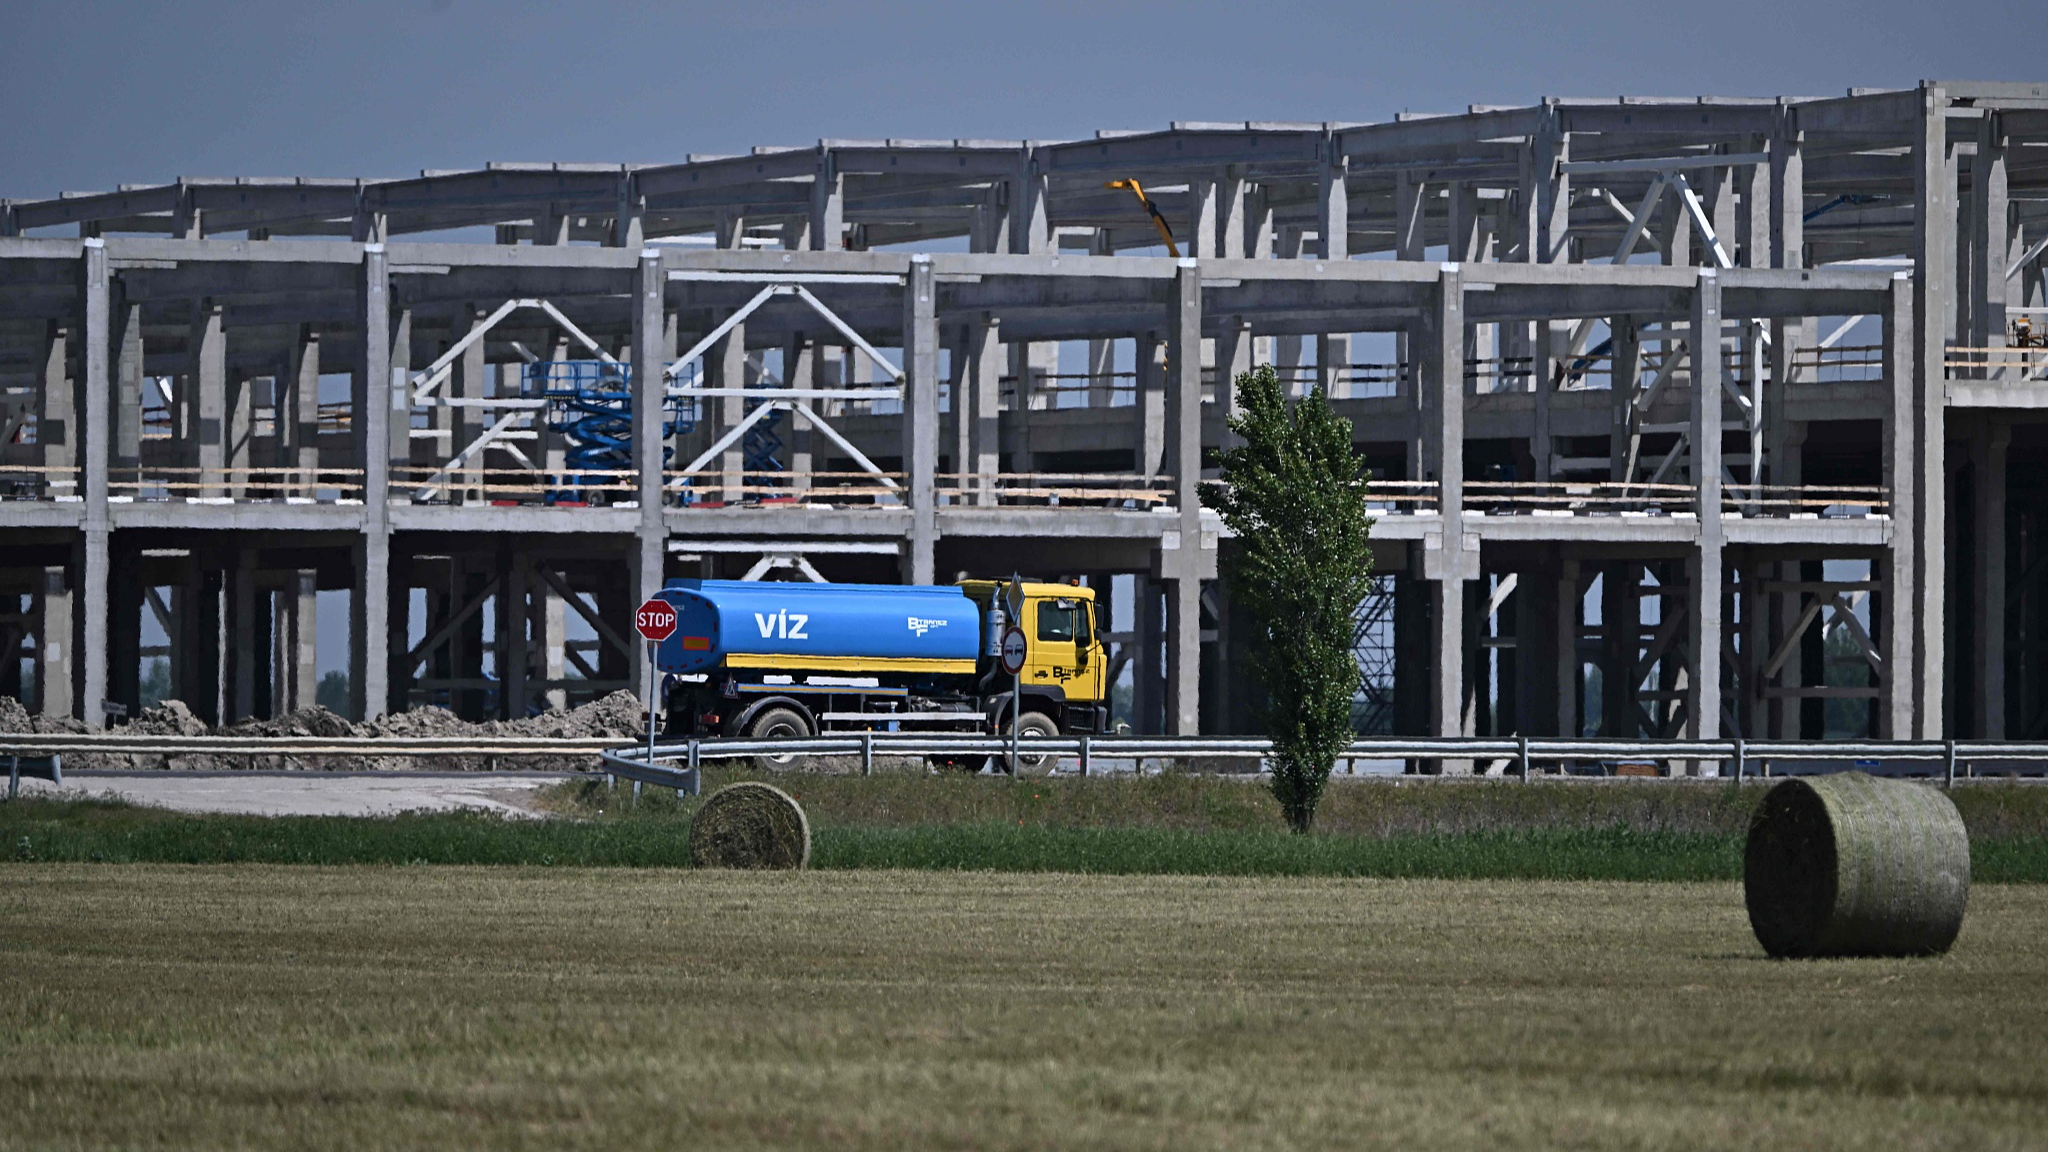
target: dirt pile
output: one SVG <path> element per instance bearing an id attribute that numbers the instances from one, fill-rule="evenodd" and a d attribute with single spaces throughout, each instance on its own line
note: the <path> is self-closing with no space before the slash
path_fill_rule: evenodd
<path id="1" fill-rule="evenodd" d="M 249 719 L 211 728 L 181 700 L 166 699 L 110 731 L 133 737 L 218 735 L 246 738 L 328 738 L 449 739 L 502 737 L 569 740 L 600 739 L 637 740 L 644 736 L 642 704 L 631 692 L 622 690 L 575 708 L 511 721 L 467 722 L 442 706 L 421 706 L 360 725 L 317 705 L 268 719 Z M 75 753 L 65 757 L 68 770 L 182 769 L 207 771 L 245 769 L 335 771 L 396 770 L 479 771 L 503 768 L 585 771 L 596 768 L 596 756 L 581 753 L 559 756 L 441 756 L 427 757 L 185 753 Z M 0 733 L 90 733 L 102 730 L 74 719 L 32 716 L 17 699 L 0 696 Z"/>
<path id="2" fill-rule="evenodd" d="M 357 725 L 319 705 L 293 711 L 271 720 L 243 720 L 219 730 L 221 735 L 309 738 L 334 738 L 351 737 L 358 734 Z"/>
<path id="3" fill-rule="evenodd" d="M 207 736 L 210 730 L 204 721 L 198 718 L 182 700 L 169 699 L 143 711 L 128 728 L 131 734 L 179 736 Z"/>
<path id="4" fill-rule="evenodd" d="M 22 704 L 12 696 L 0 696 L 0 733 L 28 733 L 34 730 L 32 719 Z"/>

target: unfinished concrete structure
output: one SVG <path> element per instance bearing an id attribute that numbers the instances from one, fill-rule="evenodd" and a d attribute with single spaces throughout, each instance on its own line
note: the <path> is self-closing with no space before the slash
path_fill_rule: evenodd
<path id="1" fill-rule="evenodd" d="M 1215 578 L 1220 531 L 1194 494 L 1227 434 L 1231 375 L 1259 362 L 1334 395 L 1380 480 L 1378 637 L 1382 723 L 1407 733 L 1819 736 L 1829 726 L 1902 737 L 2048 735 L 2048 439 L 2043 254 L 2048 242 L 2048 84 L 1934 82 L 1835 98 L 1562 100 L 1373 124 L 1203 123 L 1068 142 L 844 140 L 659 166 L 505 165 L 398 180 L 192 180 L 0 206 L 0 371 L 7 385 L 0 574 L 19 609 L 0 619 L 0 691 L 33 659 L 39 708 L 98 720 L 105 701 L 136 705 L 141 614 L 162 621 L 178 693 L 205 715 L 259 715 L 311 699 L 310 602 L 319 589 L 351 592 L 351 688 L 364 715 L 435 699 L 477 716 L 634 682 L 641 666 L 622 636 L 634 601 L 666 576 L 792 571 L 835 579 L 951 579 L 956 573 L 1137 578 L 1119 659 L 1133 666 L 1139 730 L 1239 729 L 1247 696 L 1230 656 L 1237 620 Z M 630 436 L 570 435 L 548 381 L 580 372 L 631 398 Z M 1186 246 L 1167 259 L 1121 178 L 1141 179 Z M 565 645 L 568 614 L 588 616 L 596 644 Z"/>

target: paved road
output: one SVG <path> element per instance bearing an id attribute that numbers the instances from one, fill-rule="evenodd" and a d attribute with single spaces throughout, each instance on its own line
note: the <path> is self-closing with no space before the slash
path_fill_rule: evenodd
<path id="1" fill-rule="evenodd" d="M 533 792 L 568 776 L 560 773 L 442 773 L 420 772 L 338 773 L 295 772 L 66 772 L 64 792 L 111 793 L 136 803 L 182 811 L 272 815 L 384 815 L 413 810 L 483 809 L 518 816 L 535 816 Z M 46 781 L 22 780 L 23 793 L 47 794 L 55 789 Z M 0 796 L 4 796 L 5 779 L 0 779 Z"/>

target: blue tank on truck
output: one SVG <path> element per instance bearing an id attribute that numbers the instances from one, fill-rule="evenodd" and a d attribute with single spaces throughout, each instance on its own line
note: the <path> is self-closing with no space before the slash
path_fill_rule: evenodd
<path id="1" fill-rule="evenodd" d="M 674 675 L 703 674 L 719 667 L 777 672 L 908 673 L 973 673 L 982 644 L 981 609 L 959 586 L 818 584 L 682 579 L 669 581 L 659 595 L 677 610 L 676 631 L 657 648 L 657 668 Z"/>

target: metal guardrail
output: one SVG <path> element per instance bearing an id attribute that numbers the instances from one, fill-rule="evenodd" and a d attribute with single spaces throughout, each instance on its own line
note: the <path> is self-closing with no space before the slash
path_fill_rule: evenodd
<path id="1" fill-rule="evenodd" d="M 15 761 L 46 759 L 54 765 L 65 754 L 221 755 L 409 757 L 460 756 L 595 756 L 608 774 L 696 794 L 704 761 L 765 756 L 778 758 L 858 757 L 864 774 L 872 771 L 877 757 L 1008 758 L 1013 745 L 1010 737 L 948 733 L 853 732 L 798 740 L 699 738 L 655 744 L 650 754 L 644 745 L 622 746 L 617 738 L 476 737 L 275 737 L 131 735 L 118 731 L 98 734 L 0 734 L 0 756 Z M 1511 763 L 1518 778 L 1531 779 L 1533 762 L 1638 762 L 1705 761 L 1733 765 L 1732 778 L 1742 779 L 1775 762 L 1878 761 L 1926 764 L 1950 784 L 1974 762 L 2048 762 L 2048 743 L 1975 741 L 1797 741 L 1394 737 L 1357 740 L 1339 758 L 1355 760 L 1480 760 Z M 1270 740 L 1254 737 L 1083 736 L 1018 739 L 1015 746 L 1020 760 L 1075 759 L 1081 775 L 1091 774 L 1099 761 L 1267 759 L 1273 750 Z"/>
<path id="2" fill-rule="evenodd" d="M 63 781 L 61 755 L 25 756 L 10 754 L 5 756 L 8 767 L 8 787 L 7 798 L 11 801 L 18 797 L 20 780 L 23 776 L 46 779 L 61 788 Z"/>
<path id="3" fill-rule="evenodd" d="M 1759 763 L 1876 760 L 1936 764 L 1946 784 L 1953 785 L 1959 766 L 1976 761 L 2048 761 L 2048 743 L 1953 741 L 1853 741 L 1633 740 L 1511 737 L 1507 738 L 1375 738 L 1356 741 L 1338 758 L 1358 760 L 1504 760 L 1514 762 L 1518 779 L 1529 781 L 1534 761 L 1713 761 L 1733 764 L 1736 781 L 1754 773 L 1750 766 Z M 861 757 L 863 774 L 872 773 L 875 757 L 1008 757 L 1013 745 L 1009 737 L 865 732 L 795 740 L 697 739 L 655 745 L 651 755 L 642 747 L 616 748 L 601 757 L 607 773 L 695 793 L 703 760 L 754 757 Z M 1271 741 L 1252 737 L 1104 737 L 1023 738 L 1014 742 L 1018 759 L 1076 758 L 1081 775 L 1090 775 L 1096 760 L 1193 759 L 1265 759 L 1271 755 Z M 681 760 L 681 769 L 664 764 Z"/>

